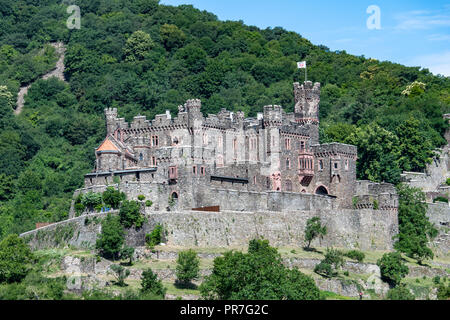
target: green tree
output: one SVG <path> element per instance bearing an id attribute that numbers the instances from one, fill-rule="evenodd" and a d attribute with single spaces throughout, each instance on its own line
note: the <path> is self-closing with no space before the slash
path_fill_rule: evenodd
<path id="1" fill-rule="evenodd" d="M 157 275 L 150 269 L 148 269 L 143 271 L 141 278 L 141 292 L 145 294 L 149 293 L 164 297 L 166 293 L 167 289 L 163 286 L 162 281 L 158 279 Z"/>
<path id="2" fill-rule="evenodd" d="M 125 246 L 124 246 L 121 251 L 120 256 L 121 254 L 121 259 L 128 260 L 129 260 L 128 263 L 129 266 L 132 266 L 133 262 L 133 260 L 135 249 L 131 247 Z"/>
<path id="3" fill-rule="evenodd" d="M 358 261 L 359 263 L 363 262 L 365 258 L 365 254 L 363 252 L 356 250 L 352 250 L 345 253 L 345 256 L 351 259 Z"/>
<path id="4" fill-rule="evenodd" d="M 199 274 L 199 270 L 200 260 L 198 257 L 196 252 L 192 250 L 179 252 L 177 260 L 176 272 L 177 280 L 180 284 L 187 285 L 193 280 L 197 279 Z"/>
<path id="5" fill-rule="evenodd" d="M 427 258 L 431 259 L 435 256 L 432 251 L 428 246 L 430 240 L 437 236 L 437 231 L 426 215 L 428 206 L 427 206 L 424 193 L 419 188 L 412 188 L 406 185 L 400 184 L 397 189 L 399 196 L 399 232 L 396 237 L 397 241 L 394 245 L 395 249 L 406 254 L 409 257 L 417 260 L 420 264 Z"/>
<path id="6" fill-rule="evenodd" d="M 133 62 L 145 59 L 146 56 L 148 56 L 150 50 L 154 45 L 150 35 L 146 33 L 141 30 L 138 30 L 131 35 L 127 40 L 125 45 L 124 52 L 127 62 Z"/>
<path id="7" fill-rule="evenodd" d="M 375 124 L 361 128 L 357 128 L 355 132 L 347 138 L 345 142 L 358 146 L 358 159 L 357 166 L 358 178 L 362 179 L 366 179 L 377 182 L 388 182 L 396 184 L 400 181 L 401 170 L 398 163 L 400 154 L 398 137 L 390 131 L 386 130 Z"/>
<path id="8" fill-rule="evenodd" d="M 102 230 L 96 242 L 96 248 L 102 256 L 108 259 L 117 259 L 121 251 L 124 240 L 125 233 L 119 217 L 108 214 L 107 218 L 102 222 Z"/>
<path id="9" fill-rule="evenodd" d="M 120 221 L 125 228 L 130 228 L 134 226 L 141 228 L 145 220 L 144 216 L 140 213 L 140 206 L 139 202 L 135 201 L 123 201 L 122 205 L 120 208 L 119 217 L 120 215 Z"/>
<path id="10" fill-rule="evenodd" d="M 103 191 L 102 198 L 104 203 L 114 209 L 118 209 L 120 207 L 120 203 L 124 200 L 125 200 L 126 196 L 124 193 L 117 190 L 113 187 L 108 187 L 104 193 Z"/>
<path id="11" fill-rule="evenodd" d="M 175 25 L 169 24 L 165 24 L 161 26 L 160 31 L 160 35 L 164 45 L 167 50 L 171 50 L 173 49 L 182 47 L 186 38 L 186 34 Z"/>
<path id="12" fill-rule="evenodd" d="M 30 270 L 30 263 L 32 262 L 33 256 L 31 251 L 27 244 L 17 235 L 11 234 L 0 242 L 0 283 L 7 282 L 7 283 L 20 282 L 27 275 Z"/>
<path id="13" fill-rule="evenodd" d="M 380 268 L 382 278 L 392 286 L 397 286 L 405 276 L 409 273 L 409 269 L 403 261 L 400 253 L 395 252 L 391 253 L 384 254 L 382 258 L 377 261 L 377 264 Z"/>
<path id="14" fill-rule="evenodd" d="M 151 248 L 152 248 L 160 244 L 162 240 L 163 229 L 161 225 L 159 224 L 155 226 L 155 227 L 151 233 L 146 235 L 146 244 Z"/>
<path id="15" fill-rule="evenodd" d="M 281 257 L 275 248 L 270 247 L 268 241 L 258 240 L 252 240 L 249 244 L 249 253 L 244 253 L 231 251 L 227 252 L 221 257 L 215 258 L 212 274 L 201 284 L 200 289 L 203 298 L 207 299 L 232 300 L 279 300 L 292 299 L 317 300 L 321 299 L 321 295 L 312 278 L 302 274 L 297 270 L 289 270 L 283 265 Z"/>
<path id="16" fill-rule="evenodd" d="M 103 203 L 102 196 L 103 195 L 99 193 L 89 192 L 85 194 L 84 194 L 81 200 L 81 204 L 82 204 L 91 211 L 96 208 Z"/>
<path id="17" fill-rule="evenodd" d="M 307 243 L 307 247 L 309 250 L 312 241 L 316 238 L 318 237 L 322 238 L 327 234 L 327 230 L 326 226 L 322 226 L 320 217 L 316 217 L 309 219 L 307 222 L 305 233 L 305 240 Z"/>

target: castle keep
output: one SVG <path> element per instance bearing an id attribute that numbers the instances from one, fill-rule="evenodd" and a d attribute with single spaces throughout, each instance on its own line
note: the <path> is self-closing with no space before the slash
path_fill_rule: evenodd
<path id="1" fill-rule="evenodd" d="M 390 185 L 356 181 L 357 147 L 336 143 L 319 145 L 319 117 L 320 83 L 294 83 L 295 113 L 286 113 L 281 106 L 265 106 L 264 111 L 255 118 L 245 118 L 243 112 L 231 112 L 224 109 L 217 115 L 202 116 L 200 100 L 188 100 L 179 110 L 177 117 L 173 117 L 169 111 L 151 121 L 142 116 L 137 116 L 131 124 L 118 117 L 117 109 L 105 109 L 107 136 L 96 151 L 96 166 L 93 172 L 85 176 L 86 188 L 78 192 L 96 191 L 101 192 L 109 185 L 116 185 L 132 199 L 142 194 L 154 202 L 153 211 L 180 210 L 217 206 L 224 210 L 253 211 L 274 211 L 349 208 L 378 208 L 388 210 L 397 208 L 397 198 L 394 187 Z"/>

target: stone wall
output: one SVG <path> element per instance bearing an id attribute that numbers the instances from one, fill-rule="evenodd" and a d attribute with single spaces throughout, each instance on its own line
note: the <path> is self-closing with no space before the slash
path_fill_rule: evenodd
<path id="1" fill-rule="evenodd" d="M 304 246 L 304 232 L 307 220 L 312 217 L 319 216 L 328 229 L 328 235 L 322 240 L 315 240 L 314 246 L 332 246 L 346 248 L 358 248 L 364 250 L 387 250 L 392 249 L 393 243 L 392 238 L 398 231 L 397 213 L 392 211 L 358 210 L 339 209 L 335 210 L 300 211 L 290 212 L 265 212 L 261 213 L 243 212 L 226 212 L 214 213 L 186 211 L 165 213 L 155 212 L 147 215 L 148 221 L 141 230 L 129 230 L 127 236 L 127 245 L 138 246 L 144 245 L 145 234 L 151 232 L 156 224 L 162 224 L 166 231 L 165 240 L 168 245 L 184 247 L 228 247 L 233 246 L 246 247 L 249 241 L 257 237 L 268 239 L 273 246 Z M 77 247 L 94 247 L 97 235 L 101 230 L 101 221 L 106 215 L 106 213 L 80 217 L 22 234 L 26 241 L 30 243 L 33 249 L 41 249 L 69 245 Z"/>

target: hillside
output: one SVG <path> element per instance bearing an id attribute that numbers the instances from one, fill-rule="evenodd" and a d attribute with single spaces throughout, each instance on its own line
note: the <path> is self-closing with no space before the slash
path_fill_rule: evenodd
<path id="1" fill-rule="evenodd" d="M 83 185 L 83 175 L 92 170 L 94 163 L 94 149 L 105 136 L 103 109 L 117 106 L 120 115 L 128 120 L 139 113 L 149 118 L 169 110 L 176 115 L 178 105 L 191 98 L 202 98 L 205 113 L 216 113 L 222 108 L 245 111 L 247 116 L 255 116 L 266 104 L 280 104 L 293 111 L 292 82 L 303 81 L 303 73 L 296 69 L 296 62 L 306 60 L 309 66 L 309 80 L 322 83 L 321 121 L 323 142 L 334 141 L 356 144 L 359 148 L 358 178 L 397 183 L 403 170 L 422 171 L 433 155 L 432 150 L 446 143 L 443 137 L 446 126 L 441 114 L 450 113 L 450 78 L 432 75 L 428 70 L 349 55 L 345 51 L 333 52 L 321 45 L 315 45 L 300 35 L 280 28 L 260 29 L 239 22 L 221 21 L 213 14 L 187 6 L 174 7 L 161 5 L 155 0 L 83 0 L 77 1 L 82 13 L 81 30 L 66 28 L 67 6 L 56 0 L 0 0 L 0 237 L 33 229 L 36 222 L 54 222 L 66 219 L 73 191 Z M 67 49 L 65 56 L 65 82 L 53 78 L 42 80 L 42 76 L 55 68 L 59 56 L 50 44 L 62 41 Z M 30 85 L 21 114 L 14 115 L 19 89 Z"/>

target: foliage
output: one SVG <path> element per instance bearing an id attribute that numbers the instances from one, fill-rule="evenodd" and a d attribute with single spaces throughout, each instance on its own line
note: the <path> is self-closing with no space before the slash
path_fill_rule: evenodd
<path id="1" fill-rule="evenodd" d="M 167 290 L 163 285 L 161 280 L 158 280 L 157 275 L 150 269 L 148 269 L 143 271 L 141 278 L 141 292 L 144 293 L 150 293 L 158 296 L 162 296 L 164 298 L 165 295 Z"/>
<path id="2" fill-rule="evenodd" d="M 145 206 L 147 207 L 151 207 L 153 204 L 154 203 L 150 200 L 148 200 L 145 202 Z"/>
<path id="3" fill-rule="evenodd" d="M 126 42 L 124 51 L 125 57 L 126 55 L 125 61 L 129 62 L 133 62 L 145 59 L 153 45 L 153 42 L 149 34 L 146 33 L 141 30 L 137 30 L 139 31 L 134 32 Z"/>
<path id="4" fill-rule="evenodd" d="M 312 278 L 303 274 L 296 269 L 290 270 L 283 265 L 281 257 L 275 248 L 270 247 L 268 241 L 258 240 L 252 240 L 249 244 L 249 248 L 248 253 L 244 253 L 231 251 L 225 253 L 222 257 L 218 257 L 214 259 L 214 267 L 211 275 L 201 284 L 200 289 L 203 298 L 207 299 L 232 300 L 317 300 L 321 299 L 320 292 Z"/>
<path id="5" fill-rule="evenodd" d="M 7 283 L 20 282 L 26 276 L 30 269 L 30 264 L 33 257 L 30 249 L 24 241 L 15 234 L 10 235 L 0 242 L 0 283 L 7 282 Z"/>
<path id="6" fill-rule="evenodd" d="M 377 261 L 377 264 L 380 268 L 382 279 L 388 283 L 393 286 L 397 286 L 405 276 L 409 273 L 409 269 L 403 261 L 400 253 L 395 252 L 391 253 L 384 254 L 382 258 Z"/>
<path id="7" fill-rule="evenodd" d="M 345 262 L 343 257 L 344 253 L 336 249 L 327 249 L 324 259 L 315 267 L 314 272 L 326 277 L 330 278 L 337 275 L 339 270 L 344 264 Z"/>
<path id="8" fill-rule="evenodd" d="M 449 177 L 446 181 L 446 185 L 449 186 L 450 186 L 450 179 Z"/>
<path id="9" fill-rule="evenodd" d="M 406 254 L 409 257 L 417 260 L 421 264 L 423 260 L 428 258 L 432 259 L 434 255 L 430 248 L 427 247 L 429 240 L 437 237 L 437 231 L 434 226 L 430 223 L 426 214 L 427 210 L 427 206 L 424 193 L 419 189 L 415 188 L 411 188 L 405 185 L 398 185 L 399 203 L 399 233 L 396 237 L 397 241 L 394 245 L 395 249 Z"/>
<path id="10" fill-rule="evenodd" d="M 114 275 L 116 279 L 116 285 L 122 287 L 126 286 L 125 280 L 130 274 L 130 270 L 127 269 L 121 265 L 114 264 L 110 266 L 110 268 L 114 273 Z"/>
<path id="11" fill-rule="evenodd" d="M 145 239 L 146 241 L 147 247 L 148 245 L 151 249 L 152 248 L 160 244 L 161 243 L 163 234 L 163 230 L 162 226 L 158 224 L 153 230 L 150 234 L 147 234 Z"/>
<path id="12" fill-rule="evenodd" d="M 322 226 L 321 221 L 319 217 L 310 218 L 307 222 L 305 233 L 305 241 L 307 241 L 307 248 L 310 248 L 311 242 L 317 237 L 323 238 L 327 233 L 327 229 L 326 226 Z"/>
<path id="13" fill-rule="evenodd" d="M 89 192 L 85 194 L 84 194 L 81 200 L 81 204 L 85 207 L 86 207 L 90 210 L 92 210 L 103 203 L 102 196 L 100 193 Z"/>
<path id="14" fill-rule="evenodd" d="M 200 269 L 199 270 L 200 260 L 198 257 L 196 252 L 192 250 L 184 251 L 178 253 L 176 271 L 177 281 L 182 284 L 187 284 L 194 280 L 198 278 Z"/>
<path id="15" fill-rule="evenodd" d="M 107 218 L 102 222 L 102 231 L 98 238 L 96 242 L 96 248 L 102 256 L 108 259 L 117 259 L 122 249 L 122 246 L 124 242 L 124 237 L 125 233 L 119 217 L 108 214 Z"/>
<path id="16" fill-rule="evenodd" d="M 450 299 L 450 285 L 441 284 L 438 288 L 437 295 L 438 300 L 446 300 Z"/>
<path id="17" fill-rule="evenodd" d="M 349 258 L 358 261 L 360 263 L 362 263 L 364 261 L 365 255 L 363 252 L 356 250 L 353 250 L 346 252 L 344 255 Z"/>
<path id="18" fill-rule="evenodd" d="M 438 202 L 449 203 L 449 199 L 445 197 L 439 196 L 440 197 L 436 197 L 433 201 L 434 203 Z"/>
<path id="19" fill-rule="evenodd" d="M 145 220 L 144 216 L 140 213 L 140 206 L 139 202 L 135 201 L 129 201 L 125 200 L 122 204 L 120 208 L 119 217 L 120 215 L 120 221 L 124 227 L 128 229 L 134 226 L 137 228 L 141 228 Z"/>
<path id="20" fill-rule="evenodd" d="M 144 201 L 145 200 L 145 196 L 143 195 L 139 195 L 138 198 L 139 201 Z"/>
<path id="21" fill-rule="evenodd" d="M 120 253 L 121 258 L 125 260 L 129 260 L 128 263 L 129 267 L 130 266 L 133 264 L 133 260 L 135 249 L 132 247 L 124 246 L 121 251 L 121 255 Z"/>
<path id="22" fill-rule="evenodd" d="M 121 192 L 113 187 L 108 187 L 104 193 L 103 191 L 102 198 L 104 203 L 114 209 L 118 209 L 120 206 L 121 202 L 125 200 L 127 198 L 126 197 L 125 193 Z"/>
<path id="23" fill-rule="evenodd" d="M 389 290 L 387 294 L 387 299 L 390 300 L 415 300 L 414 296 L 405 285 L 400 285 L 396 287 Z"/>

